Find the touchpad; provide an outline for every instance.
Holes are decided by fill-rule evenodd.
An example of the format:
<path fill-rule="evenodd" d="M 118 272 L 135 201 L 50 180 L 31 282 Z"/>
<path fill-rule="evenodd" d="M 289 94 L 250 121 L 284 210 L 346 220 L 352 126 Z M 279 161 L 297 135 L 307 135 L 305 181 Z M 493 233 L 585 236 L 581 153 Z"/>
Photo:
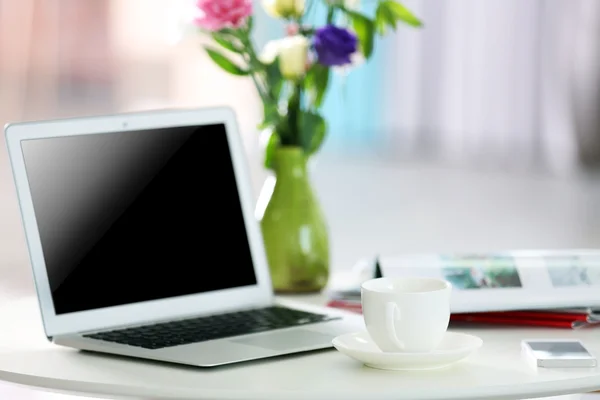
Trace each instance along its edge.
<path fill-rule="evenodd" d="M 300 329 L 295 329 L 289 331 L 266 333 L 250 337 L 231 340 L 234 342 L 242 344 L 251 345 L 267 349 L 276 350 L 286 350 L 298 348 L 303 348 L 317 346 L 330 346 L 333 336 L 321 333 Z"/>

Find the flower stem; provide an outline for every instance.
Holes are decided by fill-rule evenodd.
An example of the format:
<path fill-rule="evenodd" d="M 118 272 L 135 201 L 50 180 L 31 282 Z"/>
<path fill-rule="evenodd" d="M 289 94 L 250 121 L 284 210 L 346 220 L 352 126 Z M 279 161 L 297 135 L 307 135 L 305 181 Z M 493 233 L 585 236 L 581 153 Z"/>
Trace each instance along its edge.
<path fill-rule="evenodd" d="M 248 26 L 247 28 L 241 30 L 241 34 L 239 35 L 239 39 L 245 49 L 244 58 L 250 69 L 250 74 L 258 93 L 263 103 L 274 101 L 270 92 L 266 84 L 262 79 L 261 72 L 264 72 L 262 64 L 258 59 L 250 37 L 251 32 Z"/>
<path fill-rule="evenodd" d="M 336 9 L 335 7 L 329 7 L 327 17 L 327 25 L 331 25 L 333 23 Z"/>
<path fill-rule="evenodd" d="M 292 134 L 292 138 L 293 145 L 302 145 L 302 132 L 300 124 L 301 101 L 302 95 L 302 84 L 298 82 L 294 84 L 288 104 L 288 123 Z"/>

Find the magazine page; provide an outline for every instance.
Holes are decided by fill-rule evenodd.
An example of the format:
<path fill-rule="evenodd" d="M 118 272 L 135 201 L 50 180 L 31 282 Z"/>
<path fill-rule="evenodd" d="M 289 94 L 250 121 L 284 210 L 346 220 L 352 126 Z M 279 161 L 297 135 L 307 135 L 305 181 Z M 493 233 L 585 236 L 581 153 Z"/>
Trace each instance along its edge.
<path fill-rule="evenodd" d="M 429 254 L 379 258 L 379 263 L 383 277 L 421 276 L 443 278 L 453 285 L 451 308 L 452 313 L 521 310 L 549 308 L 578 307 L 593 307 L 600 306 L 600 251 L 521 251 L 487 254 Z"/>

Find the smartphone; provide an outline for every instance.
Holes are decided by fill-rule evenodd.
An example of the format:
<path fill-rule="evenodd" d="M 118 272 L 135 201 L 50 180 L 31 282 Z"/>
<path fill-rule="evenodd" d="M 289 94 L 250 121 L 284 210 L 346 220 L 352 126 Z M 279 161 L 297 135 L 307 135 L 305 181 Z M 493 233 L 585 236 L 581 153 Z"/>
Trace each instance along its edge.
<path fill-rule="evenodd" d="M 530 339 L 522 341 L 522 349 L 524 354 L 534 366 L 540 367 L 551 368 L 588 367 L 597 367 L 597 360 L 585 347 L 580 340 L 566 339 Z"/>

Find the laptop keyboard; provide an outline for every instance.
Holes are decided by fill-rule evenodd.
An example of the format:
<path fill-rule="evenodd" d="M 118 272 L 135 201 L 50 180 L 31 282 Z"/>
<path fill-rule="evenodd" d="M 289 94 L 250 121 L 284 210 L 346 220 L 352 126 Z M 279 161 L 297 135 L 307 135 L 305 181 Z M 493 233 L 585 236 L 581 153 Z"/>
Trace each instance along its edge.
<path fill-rule="evenodd" d="M 216 315 L 191 319 L 175 321 L 131 328 L 110 331 L 86 335 L 84 337 L 149 349 L 158 349 L 212 340 L 299 326 L 339 319 L 327 315 L 317 314 L 276 306 L 272 307 Z"/>

